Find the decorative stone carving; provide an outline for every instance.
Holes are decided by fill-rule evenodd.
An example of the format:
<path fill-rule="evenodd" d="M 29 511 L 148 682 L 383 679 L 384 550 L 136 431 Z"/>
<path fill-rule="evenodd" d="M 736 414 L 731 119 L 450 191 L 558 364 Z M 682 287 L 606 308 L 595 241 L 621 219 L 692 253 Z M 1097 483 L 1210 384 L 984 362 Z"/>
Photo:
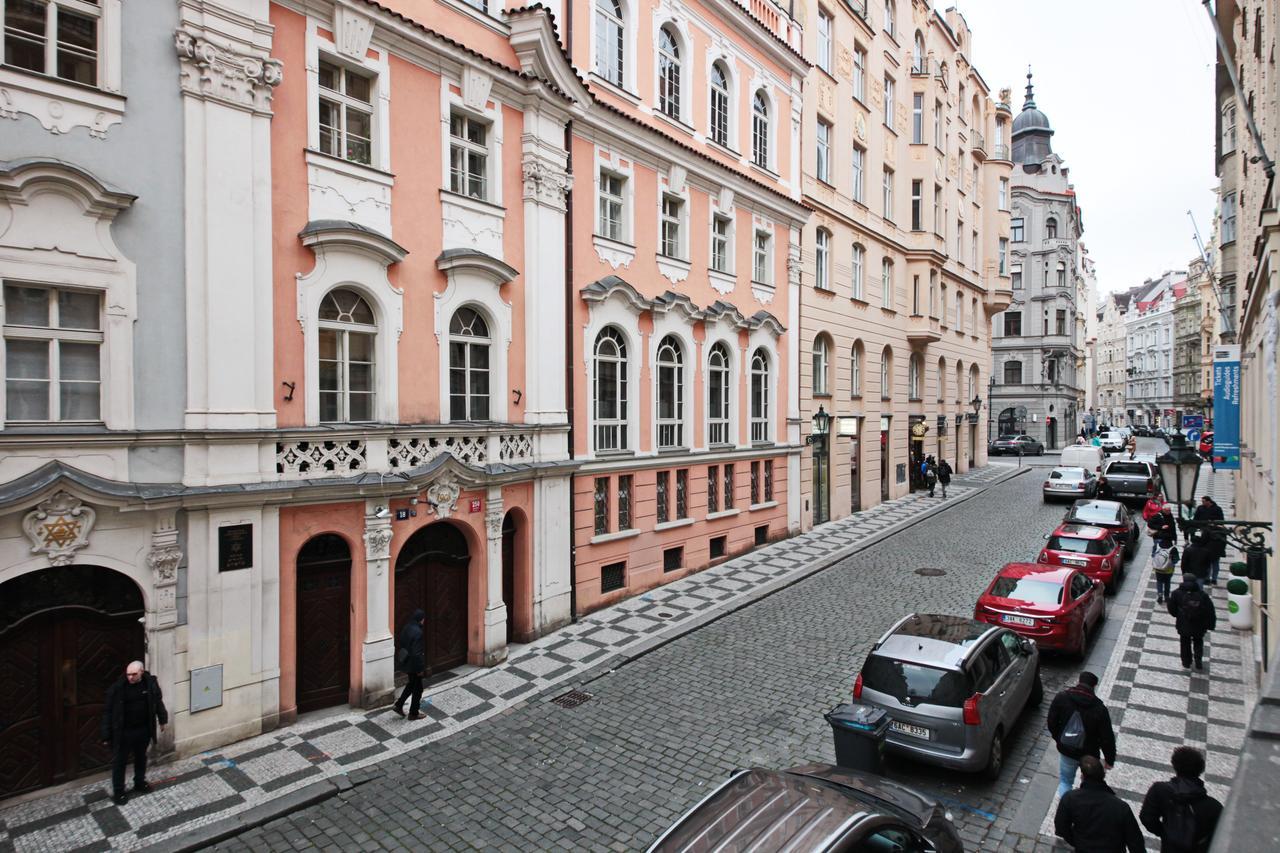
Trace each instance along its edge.
<path fill-rule="evenodd" d="M 565 210 L 565 197 L 571 186 L 571 179 L 565 170 L 539 159 L 528 159 L 522 164 L 524 198 L 552 206 L 559 210 Z"/>
<path fill-rule="evenodd" d="M 455 508 L 462 489 L 456 480 L 450 475 L 446 474 L 435 481 L 427 487 L 425 494 L 427 502 L 431 512 L 441 519 L 447 519 Z"/>
<path fill-rule="evenodd" d="M 175 46 L 180 63 L 180 85 L 184 93 L 203 99 L 217 100 L 238 107 L 246 107 L 260 113 L 271 114 L 272 89 L 281 82 L 283 65 L 279 60 L 237 52 L 209 41 L 201 35 L 178 29 L 175 34 Z"/>
<path fill-rule="evenodd" d="M 68 565 L 74 561 L 75 552 L 87 546 L 89 535 L 96 519 L 96 512 L 70 493 L 60 491 L 41 503 L 23 518 L 23 529 L 32 544 L 31 553 L 45 553 L 53 566 Z"/>
<path fill-rule="evenodd" d="M 462 90 L 463 98 L 465 105 L 474 110 L 483 111 L 488 101 L 493 81 L 492 76 L 476 68 L 468 67 L 463 70 Z"/>
<path fill-rule="evenodd" d="M 669 169 L 668 174 L 668 188 L 671 192 L 679 194 L 684 192 L 686 188 L 687 172 L 686 168 L 677 164 L 672 164 Z"/>
<path fill-rule="evenodd" d="M 500 539 L 502 534 L 502 527 L 504 518 L 503 507 L 500 503 L 496 505 L 491 502 L 485 516 L 486 531 L 488 539 L 493 540 Z"/>
<path fill-rule="evenodd" d="M 366 547 L 366 558 L 371 560 L 384 559 L 389 559 L 389 548 L 392 537 L 392 531 L 389 524 L 385 525 L 367 526 L 363 536 Z"/>
<path fill-rule="evenodd" d="M 176 571 L 183 557 L 182 551 L 176 542 L 156 545 L 153 537 L 153 547 L 146 559 L 148 567 L 152 569 L 157 585 L 165 585 L 176 582 Z"/>
<path fill-rule="evenodd" d="M 87 127 L 91 138 L 104 139 L 111 127 L 123 120 L 123 99 L 116 95 L 91 91 L 77 91 L 63 84 L 32 85 L 16 75 L 4 75 L 0 82 L 0 118 L 18 119 L 21 114 L 31 115 L 47 130 L 54 134 L 65 134 L 78 127 Z M 61 98 L 53 92 L 67 95 Z"/>
<path fill-rule="evenodd" d="M 370 18 L 342 5 L 336 5 L 334 11 L 334 32 L 335 44 L 338 52 L 361 62 L 366 56 L 374 28 L 373 22 Z"/>
<path fill-rule="evenodd" d="M 722 186 L 720 190 L 717 205 L 719 209 L 723 213 L 727 213 L 732 211 L 735 203 L 735 193 L 730 187 Z"/>

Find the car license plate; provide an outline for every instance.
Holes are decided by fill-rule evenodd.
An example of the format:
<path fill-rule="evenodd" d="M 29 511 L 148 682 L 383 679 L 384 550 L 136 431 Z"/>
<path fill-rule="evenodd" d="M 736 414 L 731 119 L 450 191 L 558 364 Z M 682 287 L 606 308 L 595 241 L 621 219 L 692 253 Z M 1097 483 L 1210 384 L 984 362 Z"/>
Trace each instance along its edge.
<path fill-rule="evenodd" d="M 1002 622 L 1009 624 L 1022 625 L 1020 626 L 1032 627 L 1036 624 L 1033 618 L 1006 614 L 1002 616 Z"/>
<path fill-rule="evenodd" d="M 1072 484 L 1062 483 L 1052 484 L 1052 488 L 1066 490 L 1074 490 L 1078 487 Z"/>
<path fill-rule="evenodd" d="M 931 739 L 931 731 L 928 727 L 919 726 L 901 722 L 895 720 L 890 722 L 890 728 L 894 731 L 912 736 L 918 738 L 927 740 Z"/>
<path fill-rule="evenodd" d="M 1078 567 L 1083 567 L 1088 565 L 1088 561 L 1083 559 L 1075 558 L 1063 558 L 1062 561 L 1064 564 Z"/>

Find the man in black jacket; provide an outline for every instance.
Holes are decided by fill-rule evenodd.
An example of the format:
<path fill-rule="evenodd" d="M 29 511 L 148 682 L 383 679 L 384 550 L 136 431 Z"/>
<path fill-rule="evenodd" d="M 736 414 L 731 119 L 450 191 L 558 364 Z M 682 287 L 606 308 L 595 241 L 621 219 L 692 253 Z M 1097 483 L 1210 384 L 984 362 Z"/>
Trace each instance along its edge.
<path fill-rule="evenodd" d="M 145 671 L 142 661 L 132 661 L 126 668 L 125 674 L 107 689 L 100 726 L 101 740 L 113 748 L 113 766 L 112 770 L 113 800 L 117 805 L 124 805 L 128 799 L 124 789 L 125 768 L 131 756 L 134 764 L 134 792 L 146 793 L 152 790 L 145 778 L 148 746 L 157 738 L 157 721 L 161 732 L 169 721 L 156 678 Z"/>
<path fill-rule="evenodd" d="M 1214 586 L 1218 581 L 1220 569 L 1220 560 L 1225 554 L 1225 540 L 1221 534 L 1216 531 L 1207 531 L 1205 537 L 1205 543 L 1210 552 L 1209 578 L 1208 583 Z M 1224 512 L 1208 494 L 1201 497 L 1201 504 L 1194 511 L 1193 518 L 1198 521 L 1211 520 L 1224 521 Z"/>
<path fill-rule="evenodd" d="M 1180 641 L 1181 660 L 1184 668 L 1191 668 L 1193 656 L 1196 669 L 1203 670 L 1204 634 L 1216 627 L 1216 612 L 1212 599 L 1200 586 L 1194 574 L 1186 573 L 1179 588 L 1172 593 L 1167 602 L 1168 612 L 1175 617 L 1176 628 Z"/>
<path fill-rule="evenodd" d="M 1059 796 L 1065 795 L 1073 786 L 1081 758 L 1085 756 L 1103 757 L 1107 768 L 1112 767 L 1116 759 L 1116 742 L 1109 711 L 1095 693 L 1098 682 L 1097 676 L 1085 670 L 1080 675 L 1076 685 L 1059 693 L 1052 702 L 1047 716 L 1047 728 L 1054 740 L 1060 755 L 1060 778 L 1058 792 Z M 1077 713 L 1083 728 L 1083 736 L 1077 746 L 1064 741 L 1064 733 Z"/>
<path fill-rule="evenodd" d="M 1079 763 L 1083 780 L 1080 788 L 1068 792 L 1061 798 L 1055 816 L 1055 833 L 1080 853 L 1144 853 L 1145 840 L 1129 805 L 1119 798 L 1105 782 L 1105 771 L 1101 762 L 1093 756 L 1084 756 Z"/>
<path fill-rule="evenodd" d="M 1161 850 L 1165 853 L 1207 853 L 1223 807 L 1220 802 L 1207 794 L 1201 776 L 1205 768 L 1205 758 L 1200 750 L 1186 745 L 1173 750 L 1171 762 L 1176 775 L 1172 780 L 1153 783 L 1147 792 L 1139 816 L 1142 824 L 1149 832 L 1162 840 Z"/>
<path fill-rule="evenodd" d="M 394 705 L 394 712 L 401 716 L 405 716 L 404 704 L 406 699 L 410 700 L 408 720 L 419 720 L 420 701 L 423 690 L 423 676 L 425 669 L 425 649 L 423 627 L 425 612 L 420 609 L 414 611 L 407 622 L 402 626 L 398 640 L 396 660 L 399 669 L 408 675 L 408 680 L 399 698 Z"/>

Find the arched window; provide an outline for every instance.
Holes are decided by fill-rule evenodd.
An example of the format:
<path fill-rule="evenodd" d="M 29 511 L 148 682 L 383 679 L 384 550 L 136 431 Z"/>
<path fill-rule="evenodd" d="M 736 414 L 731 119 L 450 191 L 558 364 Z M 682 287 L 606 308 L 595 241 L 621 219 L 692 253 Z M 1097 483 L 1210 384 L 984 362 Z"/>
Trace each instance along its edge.
<path fill-rule="evenodd" d="M 454 421 L 487 421 L 490 417 L 490 333 L 483 317 L 471 307 L 463 307 L 454 314 L 449 327 L 450 419 Z"/>
<path fill-rule="evenodd" d="M 769 397 L 770 371 L 770 361 L 768 353 L 761 347 L 755 350 L 751 358 L 750 399 L 750 423 L 751 441 L 756 442 L 766 442 L 770 440 Z"/>
<path fill-rule="evenodd" d="M 886 346 L 882 352 L 882 356 L 880 366 L 880 378 L 881 396 L 882 400 L 890 400 L 892 397 L 892 351 L 891 347 Z"/>
<path fill-rule="evenodd" d="M 727 148 L 729 144 L 730 109 L 730 99 L 728 76 L 723 65 L 719 60 L 712 64 L 711 72 L 710 95 L 710 133 L 712 141 Z"/>
<path fill-rule="evenodd" d="M 684 447 L 683 432 L 684 399 L 683 394 L 683 351 L 679 341 L 674 335 L 667 335 L 660 341 L 657 354 L 658 382 L 657 408 L 658 428 L 658 446 L 662 448 Z"/>
<path fill-rule="evenodd" d="M 769 104 L 763 90 L 758 90 L 753 97 L 752 124 L 752 159 L 756 166 L 767 169 L 769 165 Z"/>
<path fill-rule="evenodd" d="M 617 329 L 611 327 L 603 330 L 597 338 L 595 346 L 593 392 L 595 427 L 595 451 L 624 450 L 628 448 L 627 410 L 627 354 L 625 340 Z"/>
<path fill-rule="evenodd" d="M 1057 236 L 1057 220 L 1053 217 L 1049 217 L 1046 221 L 1046 237 L 1050 239 L 1055 239 Z"/>
<path fill-rule="evenodd" d="M 977 365 L 972 365 L 969 372 L 968 389 L 968 399 L 972 400 L 977 398 L 977 391 L 979 375 Z"/>
<path fill-rule="evenodd" d="M 812 372 L 813 394 L 818 395 L 826 395 L 830 393 L 828 380 L 829 360 L 829 345 L 824 335 L 818 335 L 814 341 L 812 351 Z"/>
<path fill-rule="evenodd" d="M 730 409 L 731 401 L 730 356 L 728 348 L 723 342 L 717 342 L 711 348 L 708 361 L 708 445 L 722 445 L 731 443 L 730 436 Z"/>
<path fill-rule="evenodd" d="M 945 362 L 945 358 L 939 358 L 937 365 L 937 373 L 936 377 L 937 385 L 937 402 L 943 402 L 946 398 L 946 383 Z"/>
<path fill-rule="evenodd" d="M 596 73 L 618 87 L 624 87 L 624 35 L 623 12 L 620 0 L 596 0 Z"/>
<path fill-rule="evenodd" d="M 912 60 L 912 74 L 922 74 L 926 73 L 925 63 L 926 59 L 926 54 L 924 37 L 920 31 L 916 31 L 914 41 Z"/>
<path fill-rule="evenodd" d="M 955 297 L 955 326 L 957 332 L 963 332 L 964 319 L 963 314 L 963 294 L 957 290 Z"/>
<path fill-rule="evenodd" d="M 1016 385 L 1022 383 L 1022 362 L 1014 360 L 1005 362 L 1004 367 L 1004 384 L 1009 385 Z"/>
<path fill-rule="evenodd" d="M 372 310 L 364 298 L 352 290 L 337 289 L 328 293 L 321 302 L 319 310 L 319 419 L 323 422 L 353 422 L 374 420 L 375 404 L 375 357 L 376 321 Z"/>
<path fill-rule="evenodd" d="M 955 390 L 956 400 L 957 404 L 965 402 L 961 398 L 961 394 L 964 387 L 964 372 L 961 360 L 957 360 L 955 367 Z M 972 399 L 971 396 L 965 399 Z"/>
<path fill-rule="evenodd" d="M 815 287 L 824 290 L 830 289 L 830 243 L 831 235 L 827 230 L 820 228 L 816 231 L 815 248 Z"/>
<path fill-rule="evenodd" d="M 864 269 L 865 249 L 861 244 L 855 243 L 852 248 L 852 297 L 859 300 L 863 299 L 864 285 Z"/>
<path fill-rule="evenodd" d="M 862 379 L 863 375 L 862 366 L 864 353 L 862 344 L 860 340 L 854 343 L 851 349 L 850 365 L 851 397 L 859 400 L 863 395 Z"/>
<path fill-rule="evenodd" d="M 921 397 L 921 371 L 920 358 L 918 354 L 913 354 L 909 360 L 908 383 L 909 400 L 919 400 Z"/>
<path fill-rule="evenodd" d="M 658 85 L 658 105 L 661 112 L 670 117 L 679 120 L 681 113 L 681 76 L 682 72 L 678 42 L 670 28 L 663 26 L 659 32 L 658 65 L 659 76 Z"/>

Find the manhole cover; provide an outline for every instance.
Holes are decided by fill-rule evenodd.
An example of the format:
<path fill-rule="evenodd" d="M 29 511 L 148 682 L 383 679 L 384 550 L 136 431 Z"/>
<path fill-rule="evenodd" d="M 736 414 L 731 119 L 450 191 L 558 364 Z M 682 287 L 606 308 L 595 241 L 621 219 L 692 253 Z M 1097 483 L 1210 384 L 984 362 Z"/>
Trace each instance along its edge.
<path fill-rule="evenodd" d="M 926 577 L 938 577 L 943 576 L 947 573 L 945 570 L 938 568 L 927 567 L 915 569 L 915 574 Z"/>
<path fill-rule="evenodd" d="M 592 698 L 592 694 L 576 690 L 572 690 L 568 692 L 552 699 L 551 702 L 565 708 L 575 708 L 583 704 Z"/>
<path fill-rule="evenodd" d="M 661 611 L 656 614 L 659 618 L 667 619 L 673 617 L 673 613 Z"/>

